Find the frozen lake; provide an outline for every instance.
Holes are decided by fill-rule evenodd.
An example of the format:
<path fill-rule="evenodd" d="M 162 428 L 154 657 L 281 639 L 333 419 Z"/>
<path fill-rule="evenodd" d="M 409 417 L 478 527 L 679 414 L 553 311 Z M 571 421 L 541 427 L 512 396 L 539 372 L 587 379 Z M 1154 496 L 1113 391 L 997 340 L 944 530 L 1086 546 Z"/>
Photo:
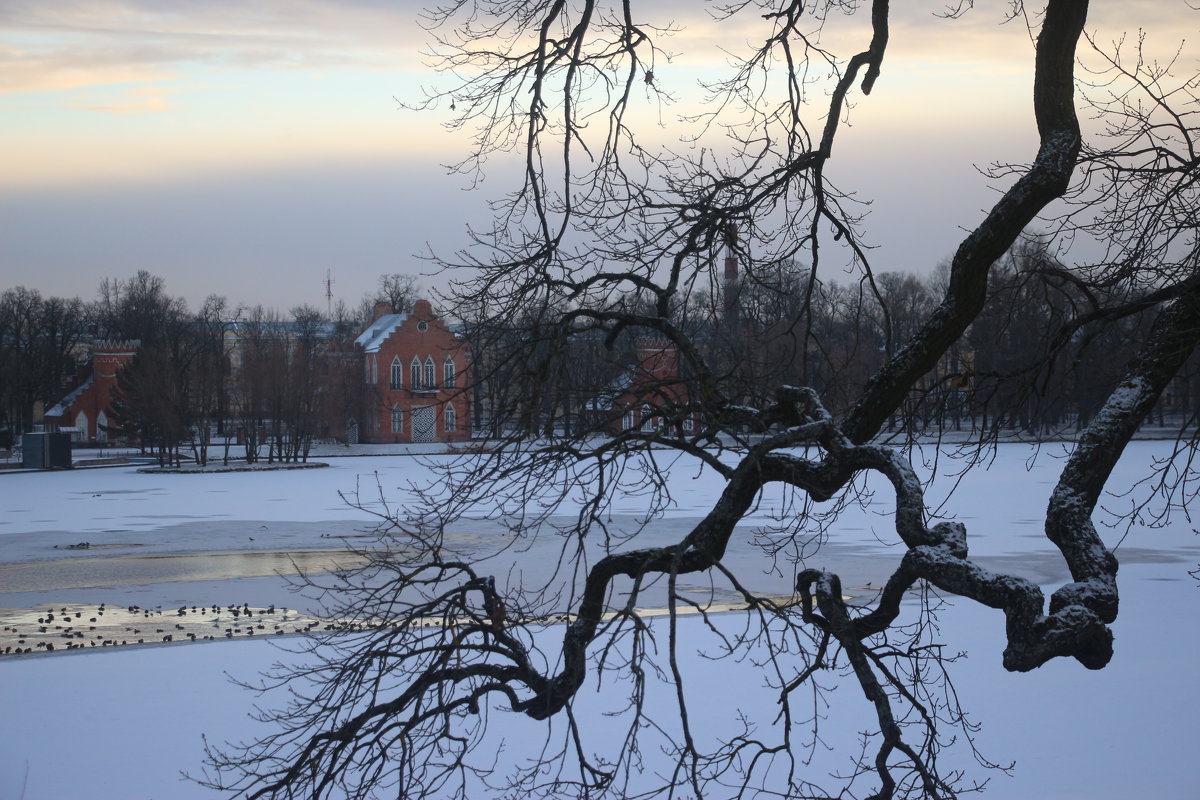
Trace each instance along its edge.
<path fill-rule="evenodd" d="M 154 475 L 123 468 L 0 476 L 0 615 L 54 607 L 159 609 L 165 619 L 179 607 L 305 608 L 277 574 L 298 566 L 319 570 L 346 556 L 341 546 L 371 529 L 372 513 L 349 507 L 337 493 L 379 486 L 391 503 L 403 503 L 404 486 L 425 474 L 414 458 L 331 458 L 329 469 L 209 475 Z M 1191 675 L 1200 659 L 1200 636 L 1193 622 L 1198 589 L 1187 571 L 1200 563 L 1200 543 L 1182 514 L 1167 526 L 1100 529 L 1121 560 L 1122 611 L 1114 627 L 1117 655 L 1107 669 L 1091 674 L 1074 663 L 1053 663 L 1029 675 L 1008 675 L 999 668 L 998 614 L 978 607 L 955 607 L 942 616 L 948 644 L 970 650 L 971 658 L 957 671 L 966 706 L 986 725 L 982 742 L 993 759 L 1019 761 L 1014 778 L 994 773 L 988 797 L 1124 797 L 1149 790 L 1164 798 L 1190 796 L 1195 782 L 1187 767 L 1200 739 L 1193 722 L 1200 694 Z M 178 770 L 199 768 L 201 733 L 218 740 L 256 735 L 246 715 L 254 698 L 224 681 L 224 671 L 250 677 L 279 655 L 268 642 L 219 639 L 219 643 L 163 645 L 0 658 L 0 797 L 49 798 L 211 797 L 178 777 Z M 965 521 L 980 562 L 1052 585 L 1067 579 L 1059 557 L 1041 533 L 1040 520 L 1058 459 L 1048 450 L 1030 464 L 1030 448 L 1009 444 L 988 472 L 969 472 L 942 513 Z M 870 593 L 888 573 L 896 557 L 884 493 L 845 514 L 818 551 L 802 564 L 766 564 L 753 530 L 779 516 L 783 502 L 765 496 L 729 554 L 730 567 L 761 593 L 786 594 L 795 569 L 810 565 L 839 571 L 850 593 Z M 707 508 L 720 483 L 691 464 L 678 464 L 671 482 L 677 505 L 638 538 L 639 545 L 677 540 Z M 560 544 L 551 537 L 509 549 L 493 561 L 500 582 L 542 581 Z M 451 539 L 465 554 L 480 555 L 510 543 L 496 524 L 480 520 L 460 523 Z M 1124 488 L 1166 445 L 1140 441 L 1131 446 L 1109 488 Z M 614 525 L 635 519 L 637 497 L 616 508 Z M 939 478 L 930 496 L 934 501 L 953 481 Z M 1113 494 L 1106 503 L 1124 509 L 1131 498 Z M 60 769 L 58 755 L 70 753 L 72 769 Z M 697 580 L 697 594 L 711 588 Z"/>

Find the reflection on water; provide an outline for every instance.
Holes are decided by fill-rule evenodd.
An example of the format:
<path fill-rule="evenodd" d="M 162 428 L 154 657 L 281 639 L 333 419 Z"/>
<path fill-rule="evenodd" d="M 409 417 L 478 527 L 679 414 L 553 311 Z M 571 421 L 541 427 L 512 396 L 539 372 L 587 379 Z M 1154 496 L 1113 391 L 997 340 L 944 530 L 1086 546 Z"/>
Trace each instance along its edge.
<path fill-rule="evenodd" d="M 187 555 L 129 556 L 98 558 L 77 558 L 7 565 L 0 565 L 0 592 L 21 592 L 190 581 L 236 579 L 286 574 L 327 572 L 340 567 L 350 567 L 363 562 L 360 557 L 342 550 L 305 550 L 295 551 L 219 552 Z"/>

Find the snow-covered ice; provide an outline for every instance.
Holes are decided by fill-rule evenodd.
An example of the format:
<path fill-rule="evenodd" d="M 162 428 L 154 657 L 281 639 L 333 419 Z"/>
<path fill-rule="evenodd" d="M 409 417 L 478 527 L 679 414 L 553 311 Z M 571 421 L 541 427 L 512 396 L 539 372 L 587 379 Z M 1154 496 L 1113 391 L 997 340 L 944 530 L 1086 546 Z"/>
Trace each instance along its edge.
<path fill-rule="evenodd" d="M 1090 673 L 1075 662 L 1055 661 L 1030 674 L 1012 675 L 1000 668 L 1000 614 L 962 602 L 939 616 L 946 643 L 971 655 L 953 671 L 963 705 L 984 727 L 977 744 L 994 761 L 1017 761 L 1012 778 L 993 771 L 986 797 L 1122 798 L 1148 793 L 1161 797 L 1192 797 L 1196 786 L 1190 760 L 1200 742 L 1194 718 L 1200 706 L 1200 686 L 1193 674 L 1200 657 L 1200 629 L 1194 623 L 1198 584 L 1187 572 L 1200 562 L 1200 543 L 1182 514 L 1164 528 L 1100 529 L 1121 560 L 1122 611 L 1114 627 L 1117 654 L 1106 669 Z M 100 558 L 323 549 L 371 524 L 370 514 L 347 507 L 336 493 L 379 483 L 391 501 L 402 501 L 403 486 L 428 474 L 414 458 L 331 458 L 329 469 L 210 475 L 151 475 L 124 468 L 0 476 L 0 607 L 29 607 L 43 602 L 192 603 L 242 601 L 261 606 L 287 595 L 276 577 L 226 577 L 70 588 L 4 585 L 5 568 L 75 559 L 86 565 Z M 246 717 L 257 698 L 227 682 L 226 673 L 250 679 L 282 655 L 269 641 L 218 642 L 0 658 L 0 798 L 206 798 L 213 794 L 180 778 L 180 771 L 199 772 L 203 734 L 216 741 L 253 738 L 258 725 Z M 1040 520 L 1055 477 L 1053 448 L 1040 454 L 1027 472 L 1031 449 L 1007 444 L 988 472 L 970 472 L 943 511 L 966 523 L 974 556 L 1049 584 L 1068 579 L 1052 546 L 1042 536 Z M 885 490 L 872 503 L 848 511 L 811 565 L 842 570 L 848 587 L 863 586 L 885 574 L 893 556 Z M 676 504 L 648 536 L 674 537 L 705 511 L 720 483 L 691 464 L 679 464 L 671 481 Z M 1153 457 L 1169 453 L 1166 443 L 1135 442 L 1122 460 L 1109 488 L 1127 487 Z M 691 690 L 728 696 L 729 668 L 744 677 L 746 665 L 697 663 Z M 731 552 L 743 574 L 753 570 L 756 557 L 747 535 Z M 482 545 L 499 529 L 482 524 L 461 535 Z M 767 522 L 780 504 L 766 496 L 751 521 Z M 861 693 L 841 693 L 840 703 L 863 706 Z M 935 503 L 951 482 L 939 479 L 929 497 Z M 846 736 L 863 710 L 848 706 Z M 539 551 L 535 548 L 520 558 L 533 571 Z M 525 737 L 530 721 L 504 721 Z M 747 690 L 747 707 L 771 697 Z M 67 544 L 89 541 L 94 549 L 66 551 Z M 702 637 L 697 621 L 683 618 L 681 625 Z M 627 499 L 617 512 L 636 514 L 636 502 Z M 1113 496 L 1105 502 L 1120 508 L 1130 500 Z"/>

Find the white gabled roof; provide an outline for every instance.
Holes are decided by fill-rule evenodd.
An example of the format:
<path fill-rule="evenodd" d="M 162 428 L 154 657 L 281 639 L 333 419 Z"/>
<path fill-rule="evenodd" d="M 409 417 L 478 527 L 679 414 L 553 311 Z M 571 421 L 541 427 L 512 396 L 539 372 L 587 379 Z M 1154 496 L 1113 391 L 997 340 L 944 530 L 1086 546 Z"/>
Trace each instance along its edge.
<path fill-rule="evenodd" d="M 408 315 L 403 313 L 385 314 L 375 321 L 362 333 L 356 338 L 355 343 L 361 346 L 365 352 L 378 352 L 384 340 L 407 319 Z"/>
<path fill-rule="evenodd" d="M 584 403 L 584 409 L 591 411 L 607 411 L 613 408 L 615 400 L 634 385 L 634 375 L 632 369 L 627 369 L 611 382 L 606 389 Z"/>
<path fill-rule="evenodd" d="M 60 417 L 65 416 L 68 412 L 70 407 L 74 402 L 93 381 L 94 376 L 89 374 L 85 381 L 65 397 L 49 410 L 43 413 L 45 417 Z"/>

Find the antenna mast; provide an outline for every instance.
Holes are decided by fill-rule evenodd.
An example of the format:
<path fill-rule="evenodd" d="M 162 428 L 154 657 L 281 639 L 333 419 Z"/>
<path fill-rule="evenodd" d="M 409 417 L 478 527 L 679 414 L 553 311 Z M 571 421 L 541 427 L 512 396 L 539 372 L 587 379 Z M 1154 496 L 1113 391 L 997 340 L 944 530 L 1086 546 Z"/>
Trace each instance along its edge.
<path fill-rule="evenodd" d="M 331 270 L 327 269 L 326 277 L 324 282 L 325 286 L 325 294 L 327 301 L 327 317 L 332 317 L 332 285 L 333 281 L 331 275 Z"/>

